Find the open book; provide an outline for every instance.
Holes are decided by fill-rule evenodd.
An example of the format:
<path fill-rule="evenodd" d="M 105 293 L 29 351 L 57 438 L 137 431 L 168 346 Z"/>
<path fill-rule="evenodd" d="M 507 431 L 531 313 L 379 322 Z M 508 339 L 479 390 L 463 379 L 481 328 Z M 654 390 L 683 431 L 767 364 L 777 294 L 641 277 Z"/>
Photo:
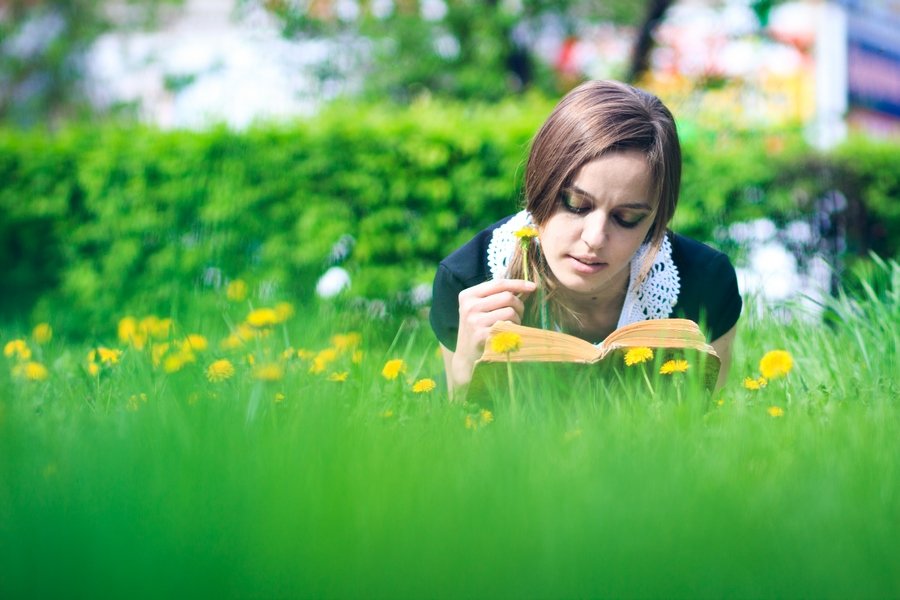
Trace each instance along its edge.
<path fill-rule="evenodd" d="M 583 369 L 585 365 L 612 368 L 624 368 L 624 355 L 630 348 L 641 347 L 651 348 L 657 356 L 656 365 L 662 359 L 687 359 L 694 372 L 701 367 L 704 383 L 709 390 L 715 386 L 720 366 L 720 359 L 695 322 L 685 319 L 655 319 L 629 324 L 614 331 L 599 344 L 595 345 L 569 334 L 520 325 L 507 321 L 498 322 L 491 326 L 489 340 L 499 334 L 506 332 L 518 335 L 520 340 L 518 349 L 509 353 L 493 351 L 490 341 L 486 344 L 481 358 L 476 362 L 470 392 L 483 390 L 490 375 L 496 375 L 500 367 L 505 371 L 507 362 L 512 363 L 514 371 L 528 364 L 564 363 L 570 369 Z"/>

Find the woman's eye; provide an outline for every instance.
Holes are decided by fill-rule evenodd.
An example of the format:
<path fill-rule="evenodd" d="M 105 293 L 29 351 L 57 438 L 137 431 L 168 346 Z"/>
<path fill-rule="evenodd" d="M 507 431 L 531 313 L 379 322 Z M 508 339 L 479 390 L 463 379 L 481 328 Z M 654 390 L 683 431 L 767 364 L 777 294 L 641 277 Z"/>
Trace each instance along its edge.
<path fill-rule="evenodd" d="M 571 193 L 563 193 L 562 198 L 563 204 L 567 210 L 576 214 L 582 214 L 590 211 L 592 207 L 590 202 Z"/>
<path fill-rule="evenodd" d="M 615 219 L 617 223 L 621 226 L 625 228 L 633 228 L 637 226 L 642 222 L 646 215 L 642 215 L 640 216 L 628 216 L 627 218 L 623 216 L 616 216 Z"/>

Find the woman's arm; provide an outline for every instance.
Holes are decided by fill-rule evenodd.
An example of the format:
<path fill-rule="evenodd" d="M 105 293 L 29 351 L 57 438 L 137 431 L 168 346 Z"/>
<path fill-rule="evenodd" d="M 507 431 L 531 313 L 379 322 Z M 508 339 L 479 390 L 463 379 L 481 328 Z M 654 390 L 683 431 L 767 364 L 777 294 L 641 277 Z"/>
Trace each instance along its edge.
<path fill-rule="evenodd" d="M 523 298 L 535 290 L 536 286 L 533 282 L 515 279 L 500 279 L 487 281 L 464 290 L 459 295 L 459 324 L 456 349 L 452 351 L 441 345 L 451 398 L 462 391 L 470 382 L 475 363 L 481 355 L 488 337 L 490 328 L 494 323 L 504 320 L 520 324 L 524 310 Z"/>
<path fill-rule="evenodd" d="M 733 325 L 731 329 L 715 340 L 711 343 L 720 359 L 721 365 L 716 386 L 716 391 L 720 389 L 726 382 L 731 362 L 732 348 L 737 329 L 737 325 Z"/>

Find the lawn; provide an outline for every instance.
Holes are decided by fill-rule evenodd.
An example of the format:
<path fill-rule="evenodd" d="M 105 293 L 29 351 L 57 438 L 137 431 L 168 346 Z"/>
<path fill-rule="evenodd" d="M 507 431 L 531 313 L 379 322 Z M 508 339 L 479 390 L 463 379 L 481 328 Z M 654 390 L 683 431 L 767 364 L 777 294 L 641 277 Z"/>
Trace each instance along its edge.
<path fill-rule="evenodd" d="M 900 267 L 891 262 L 851 295 L 831 300 L 824 319 L 811 321 L 796 310 L 771 314 L 748 307 L 741 322 L 730 382 L 713 396 L 697 390 L 687 374 L 661 375 L 646 364 L 654 392 L 651 396 L 643 379 L 577 383 L 564 392 L 532 382 L 517 386 L 515 411 L 500 393 L 493 403 L 448 403 L 436 343 L 422 315 L 379 317 L 348 305 L 294 306 L 222 295 L 219 312 L 200 311 L 168 321 L 163 314 L 114 315 L 106 333 L 93 340 L 68 340 L 59 332 L 13 324 L 0 328 L 5 361 L 0 380 L 0 597 L 106 597 L 221 596 L 254 597 L 768 597 L 896 597 L 900 592 L 900 385 L 897 374 L 900 333 Z M 760 358 L 773 349 L 790 353 L 791 371 L 760 384 Z"/>

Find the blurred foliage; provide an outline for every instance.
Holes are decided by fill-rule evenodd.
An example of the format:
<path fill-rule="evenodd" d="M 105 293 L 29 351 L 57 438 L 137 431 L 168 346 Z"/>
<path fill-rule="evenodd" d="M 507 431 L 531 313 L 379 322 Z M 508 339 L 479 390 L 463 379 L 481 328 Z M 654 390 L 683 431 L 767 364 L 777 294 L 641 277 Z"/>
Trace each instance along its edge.
<path fill-rule="evenodd" d="M 250 283 L 261 303 L 274 293 L 301 301 L 312 299 L 316 279 L 332 264 L 343 264 L 354 281 L 349 295 L 409 303 L 416 284 L 430 285 L 437 262 L 479 230 L 517 209 L 529 138 L 553 107 L 546 99 L 530 96 L 492 106 L 420 101 L 401 111 L 386 105 L 337 104 L 313 119 L 288 126 L 261 126 L 240 134 L 223 128 L 202 132 L 166 132 L 144 127 L 67 128 L 51 136 L 36 132 L 0 130 L 0 285 L 0 312 L 20 315 L 33 308 L 39 317 L 68 318 L 72 327 L 89 328 L 135 306 L 176 315 L 185 292 L 198 288 L 218 288 L 239 277 Z M 864 255 L 870 250 L 896 258 L 900 241 L 900 216 L 894 200 L 900 195 L 900 146 L 856 139 L 826 155 L 808 149 L 797 131 L 758 132 L 719 128 L 717 133 L 694 126 L 684 138 L 685 164 L 681 200 L 672 229 L 708 241 L 730 223 L 766 217 L 781 225 L 800 218 L 814 223 L 820 216 L 822 200 L 838 192 L 847 201 L 838 217 L 847 221 L 847 252 Z M 356 244 L 337 249 L 350 235 Z"/>
<path fill-rule="evenodd" d="M 346 53 L 355 47 L 356 59 L 367 73 L 362 87 L 370 97 L 407 101 L 424 92 L 460 99 L 497 100 L 532 88 L 554 93 L 576 82 L 560 80 L 552 65 L 539 60 L 535 51 L 539 36 L 554 35 L 561 39 L 578 35 L 587 24 L 605 22 L 653 28 L 657 22 L 641 23 L 651 14 L 646 5 L 653 3 L 617 0 L 598 3 L 581 0 L 522 0 L 514 2 L 491 0 L 398 1 L 379 12 L 377 2 L 361 3 L 358 14 L 342 14 L 340 3 L 327 0 L 299 3 L 282 0 L 242 0 L 245 5 L 261 4 L 281 21 L 285 37 L 343 38 L 351 42 L 341 49 Z"/>
<path fill-rule="evenodd" d="M 70 120 L 92 112 L 84 84 L 85 55 L 98 36 L 114 27 L 119 29 L 152 24 L 159 18 L 164 7 L 183 4 L 184 0 L 11 0 L 0 4 L 0 122 L 20 126 L 52 125 L 63 120 Z"/>

